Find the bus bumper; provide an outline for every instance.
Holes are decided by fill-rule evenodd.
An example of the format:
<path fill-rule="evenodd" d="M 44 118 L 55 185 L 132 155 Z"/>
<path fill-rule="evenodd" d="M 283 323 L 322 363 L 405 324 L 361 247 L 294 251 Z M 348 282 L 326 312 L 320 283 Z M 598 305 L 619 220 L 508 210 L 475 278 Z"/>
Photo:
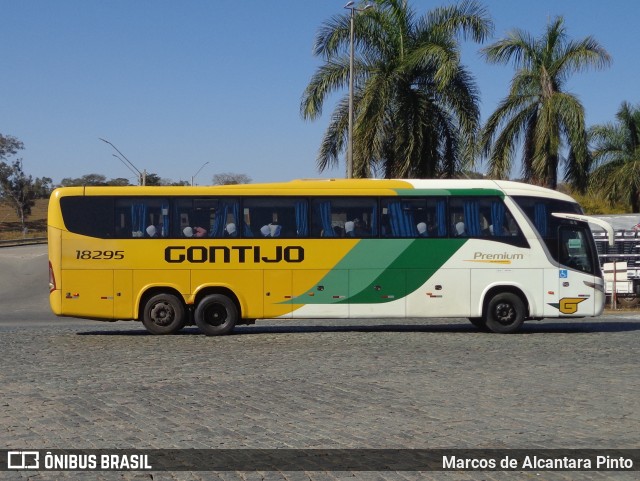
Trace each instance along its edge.
<path fill-rule="evenodd" d="M 62 304 L 61 291 L 58 289 L 50 292 L 49 299 L 50 307 L 54 314 L 61 316 L 62 314 Z"/>
<path fill-rule="evenodd" d="M 602 279 L 595 278 L 593 287 L 594 291 L 594 316 L 600 316 L 604 310 L 606 299 L 606 295 L 604 287 L 604 283 Z"/>

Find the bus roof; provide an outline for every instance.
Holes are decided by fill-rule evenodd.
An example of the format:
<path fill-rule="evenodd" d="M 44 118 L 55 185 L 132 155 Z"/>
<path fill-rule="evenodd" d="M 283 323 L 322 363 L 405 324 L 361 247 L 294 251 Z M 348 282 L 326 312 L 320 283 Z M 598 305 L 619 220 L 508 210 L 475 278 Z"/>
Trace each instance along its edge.
<path fill-rule="evenodd" d="M 479 190 L 500 192 L 509 196 L 516 195 L 543 197 L 575 202 L 570 196 L 553 190 L 521 182 L 483 179 L 300 179 L 287 182 L 227 185 L 219 186 L 199 186 L 195 187 L 183 186 L 101 186 L 67 187 L 56 189 L 52 195 L 56 197 L 86 195 L 93 196 L 107 195 L 126 196 L 135 195 L 158 196 L 187 195 L 279 195 L 396 195 L 400 193 L 410 194 L 412 190 L 430 191 L 444 195 L 451 191 Z"/>

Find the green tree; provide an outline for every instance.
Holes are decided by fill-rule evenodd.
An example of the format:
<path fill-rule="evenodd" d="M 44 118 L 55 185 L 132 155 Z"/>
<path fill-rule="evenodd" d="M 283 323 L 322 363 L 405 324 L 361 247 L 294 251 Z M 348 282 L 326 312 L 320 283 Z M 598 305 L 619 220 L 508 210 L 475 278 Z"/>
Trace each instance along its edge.
<path fill-rule="evenodd" d="M 522 175 L 526 181 L 556 189 L 558 172 L 562 160 L 567 160 L 565 179 L 578 186 L 583 179 L 589 163 L 583 106 L 576 96 L 563 90 L 571 74 L 582 71 L 589 67 L 602 68 L 610 64 L 610 56 L 600 44 L 590 36 L 580 41 L 570 40 L 567 36 L 562 17 L 557 17 L 548 25 L 544 34 L 538 40 L 522 30 L 514 30 L 505 38 L 483 49 L 488 62 L 505 64 L 512 61 L 517 70 L 511 84 L 510 92 L 487 121 L 481 136 L 482 151 L 488 159 L 490 177 L 505 178 L 509 175 L 518 146 L 522 147 Z M 565 143 L 572 151 L 568 159 L 562 159 L 562 153 Z"/>
<path fill-rule="evenodd" d="M 640 212 L 640 107 L 623 102 L 616 115 L 616 122 L 593 126 L 589 131 L 592 149 L 592 155 L 595 167 L 590 176 L 590 186 L 593 191 L 601 195 L 611 204 L 622 202 L 628 205 L 634 213 Z"/>
<path fill-rule="evenodd" d="M 121 178 L 113 178 L 108 181 L 107 180 L 107 185 L 112 186 L 129 186 L 131 185 L 129 179 L 120 177 Z"/>
<path fill-rule="evenodd" d="M 7 202 L 13 207 L 21 221 L 23 231 L 26 231 L 26 219 L 31 213 L 31 209 L 35 203 L 35 198 L 48 195 L 51 190 L 51 179 L 45 177 L 38 179 L 34 182 L 32 177 L 25 174 L 22 167 L 22 159 L 15 160 L 10 164 L 3 161 L 15 154 L 20 150 L 24 149 L 23 143 L 18 139 L 12 136 L 7 136 L 0 134 L 0 200 Z"/>
<path fill-rule="evenodd" d="M 15 160 L 10 166 L 3 162 L 0 178 L 0 191 L 3 199 L 13 206 L 17 215 L 20 219 L 23 231 L 26 231 L 26 219 L 31 213 L 31 209 L 34 205 L 37 192 L 32 176 L 25 175 L 22 166 L 22 160 Z"/>
<path fill-rule="evenodd" d="M 107 185 L 107 180 L 105 175 L 93 173 L 91 174 L 86 174 L 79 178 L 63 178 L 60 184 L 62 187 L 79 186 L 103 186 Z"/>
<path fill-rule="evenodd" d="M 145 177 L 145 185 L 148 186 L 159 186 L 163 185 L 163 181 L 159 175 L 154 173 L 147 173 Z"/>
<path fill-rule="evenodd" d="M 167 179 L 165 179 L 165 181 L 164 185 L 173 186 L 189 186 L 191 185 L 189 181 L 185 180 L 181 180 L 175 181 Z"/>
<path fill-rule="evenodd" d="M 380 172 L 386 177 L 450 177 L 473 159 L 473 147 L 479 124 L 478 91 L 471 75 L 460 62 L 459 36 L 481 42 L 492 32 L 493 25 L 484 8 L 474 1 L 464 1 L 459 5 L 437 8 L 419 17 L 407 4 L 406 0 L 375 0 L 374 7 L 356 13 L 354 20 L 354 84 L 353 177 L 368 177 L 373 172 Z M 313 120 L 321 116 L 323 104 L 330 94 L 349 85 L 350 13 L 333 17 L 322 26 L 315 41 L 314 54 L 323 58 L 324 62 L 313 76 L 302 97 L 301 112 L 303 118 Z M 320 171 L 339 164 L 339 154 L 347 149 L 348 113 L 348 94 L 337 104 L 319 151 L 317 162 Z"/>
<path fill-rule="evenodd" d="M 215 174 L 212 179 L 212 185 L 227 185 L 244 184 L 251 183 L 252 179 L 248 175 L 244 174 L 232 173 L 226 172 L 228 173 L 223 173 Z"/>
<path fill-rule="evenodd" d="M 10 156 L 16 154 L 20 150 L 24 149 L 24 146 L 22 142 L 16 138 L 12 136 L 5 136 L 0 133 L 0 159 L 5 159 Z"/>
<path fill-rule="evenodd" d="M 46 177 L 36 178 L 34 182 L 35 198 L 48 198 L 53 190 L 54 189 L 53 184 L 53 179 Z"/>

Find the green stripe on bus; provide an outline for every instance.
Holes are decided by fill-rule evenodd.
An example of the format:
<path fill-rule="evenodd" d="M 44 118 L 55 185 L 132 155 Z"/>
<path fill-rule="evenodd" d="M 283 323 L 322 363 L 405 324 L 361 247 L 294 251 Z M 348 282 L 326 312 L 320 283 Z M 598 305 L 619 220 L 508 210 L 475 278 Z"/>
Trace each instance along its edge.
<path fill-rule="evenodd" d="M 416 239 L 411 242 L 407 248 L 401 251 L 393 263 L 386 269 L 370 281 L 361 290 L 357 291 L 346 300 L 340 301 L 344 303 L 360 304 L 385 303 L 404 297 L 417 289 L 427 281 L 465 243 L 468 239 L 436 239 L 430 240 Z M 392 297 L 381 295 L 391 293 Z M 351 287 L 355 287 L 352 282 Z"/>
<path fill-rule="evenodd" d="M 317 284 L 324 287 L 322 291 L 315 290 L 312 298 L 304 293 L 287 302 L 294 304 L 338 304 L 351 303 L 364 304 L 389 302 L 404 297 L 422 286 L 468 239 L 415 239 L 371 240 L 363 239 L 329 272 Z M 373 264 L 387 266 L 383 268 L 368 268 Z M 385 296 L 386 293 L 393 293 L 392 297 Z M 342 292 L 343 296 L 335 295 Z"/>
<path fill-rule="evenodd" d="M 394 189 L 398 196 L 412 197 L 433 196 L 448 196 L 471 197 L 484 197 L 491 196 L 503 199 L 505 196 L 504 192 L 496 189 L 480 188 L 458 189 L 421 189 Z"/>

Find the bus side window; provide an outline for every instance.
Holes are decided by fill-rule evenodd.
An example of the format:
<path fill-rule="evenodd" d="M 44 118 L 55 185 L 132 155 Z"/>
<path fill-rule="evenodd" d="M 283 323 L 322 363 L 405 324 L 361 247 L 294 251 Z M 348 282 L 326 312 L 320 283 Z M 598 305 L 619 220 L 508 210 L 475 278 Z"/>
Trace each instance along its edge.
<path fill-rule="evenodd" d="M 117 198 L 115 208 L 115 231 L 117 237 L 147 238 L 154 237 L 169 237 L 170 229 L 169 203 L 167 199 L 157 198 L 130 197 L 128 198 Z"/>
<path fill-rule="evenodd" d="M 213 222 L 215 207 L 217 203 L 217 199 L 205 199 L 197 198 L 193 199 L 186 198 L 182 199 L 177 199 L 174 204 L 174 230 L 171 232 L 173 237 L 197 237 L 195 238 L 207 237 Z"/>
<path fill-rule="evenodd" d="M 377 237 L 379 220 L 377 200 L 373 198 L 353 197 L 335 197 L 331 198 L 319 198 L 314 200 L 312 206 L 312 235 L 316 237 L 337 238 L 342 237 L 365 238 Z"/>
<path fill-rule="evenodd" d="M 450 228 L 452 237 L 481 237 L 493 240 L 517 244 L 525 242 L 522 238 L 522 234 L 512 215 L 506 207 L 502 199 L 495 197 L 462 197 L 450 199 Z"/>
<path fill-rule="evenodd" d="M 291 238 L 308 237 L 309 233 L 308 208 L 306 199 L 290 197 L 252 197 L 244 199 L 243 205 L 244 209 L 244 221 L 248 229 L 259 238 Z"/>
<path fill-rule="evenodd" d="M 108 238 L 121 237 L 121 233 L 117 229 L 118 224 L 114 208 L 114 201 L 112 197 L 108 196 L 67 196 L 60 199 L 60 205 L 66 228 L 71 232 L 83 235 L 99 238 Z"/>
<path fill-rule="evenodd" d="M 383 231 L 383 236 L 393 238 L 410 238 L 424 236 L 428 235 L 427 226 L 425 221 L 427 216 L 426 211 L 426 199 L 422 198 L 412 198 L 393 197 L 382 199 L 381 206 L 384 218 Z"/>

